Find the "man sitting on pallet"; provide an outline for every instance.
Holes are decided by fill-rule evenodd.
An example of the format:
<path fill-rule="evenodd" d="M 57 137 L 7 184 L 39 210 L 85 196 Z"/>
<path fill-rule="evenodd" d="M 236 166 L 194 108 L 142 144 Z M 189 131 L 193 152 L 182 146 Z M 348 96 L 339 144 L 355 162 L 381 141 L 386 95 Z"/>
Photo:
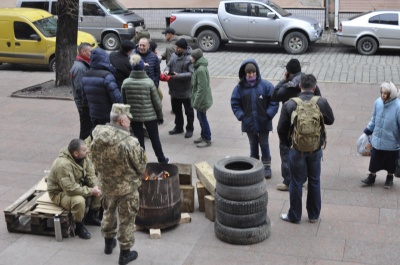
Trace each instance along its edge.
<path fill-rule="evenodd" d="M 100 198 L 101 192 L 98 186 L 98 181 L 94 171 L 94 167 L 91 161 L 87 156 L 88 152 L 88 148 L 85 142 L 80 139 L 74 139 L 69 143 L 68 147 L 62 150 L 59 155 L 54 161 L 47 179 L 47 189 L 52 202 L 70 211 L 76 224 L 75 234 L 84 239 L 90 239 L 91 235 L 84 225 L 83 222 L 86 206 L 86 199 L 91 198 L 89 210 L 85 219 L 85 224 L 90 225 L 100 226 L 101 222 L 97 217 L 97 213 L 100 207 Z"/>

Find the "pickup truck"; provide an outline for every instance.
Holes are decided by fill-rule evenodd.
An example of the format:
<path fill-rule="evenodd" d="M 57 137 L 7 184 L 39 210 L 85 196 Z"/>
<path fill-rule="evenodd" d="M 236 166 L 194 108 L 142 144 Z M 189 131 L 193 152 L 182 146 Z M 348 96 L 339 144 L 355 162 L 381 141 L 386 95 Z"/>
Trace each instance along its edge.
<path fill-rule="evenodd" d="M 171 14 L 169 26 L 175 29 L 177 35 L 184 35 L 192 37 L 196 42 L 199 48 L 206 52 L 213 52 L 227 43 L 254 43 L 283 46 L 287 53 L 292 54 L 299 54 L 304 53 L 307 49 L 309 44 L 315 42 L 321 38 L 323 31 L 321 24 L 314 18 L 306 16 L 293 15 L 269 0 L 252 1 L 254 0 L 230 0 L 228 1 L 221 1 L 217 9 L 185 9 Z"/>

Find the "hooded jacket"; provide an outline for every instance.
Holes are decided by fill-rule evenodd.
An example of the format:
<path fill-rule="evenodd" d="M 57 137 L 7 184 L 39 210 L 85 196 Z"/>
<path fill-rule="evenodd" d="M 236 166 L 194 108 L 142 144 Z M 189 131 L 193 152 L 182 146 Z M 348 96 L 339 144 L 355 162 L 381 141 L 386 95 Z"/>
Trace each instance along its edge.
<path fill-rule="evenodd" d="M 208 69 L 207 70 L 208 63 L 207 59 L 202 56 L 202 57 L 197 60 L 194 64 L 194 72 L 191 80 L 192 86 L 191 103 L 193 108 L 201 112 L 205 112 L 213 105 L 213 100 L 210 85 L 210 81 Z"/>
<path fill-rule="evenodd" d="M 140 53 L 139 47 L 135 48 L 137 49 L 134 49 L 131 55 L 135 54 L 139 54 L 144 62 L 149 64 L 148 68 L 146 65 L 145 70 L 145 71 L 150 79 L 152 79 L 156 88 L 160 87 L 159 86 L 159 80 L 161 71 L 160 68 L 160 62 L 157 55 L 150 50 L 150 48 L 148 49 L 146 53 Z"/>
<path fill-rule="evenodd" d="M 118 125 L 107 124 L 105 125 L 98 125 L 93 131 L 93 140 L 91 144 L 92 158 L 98 174 L 99 183 L 102 193 L 111 196 L 121 196 L 130 193 L 135 193 L 141 184 L 141 176 L 145 170 L 147 162 L 147 158 L 145 152 L 140 146 L 138 140 L 132 136 L 128 130 Z"/>
<path fill-rule="evenodd" d="M 111 109 L 113 103 L 122 103 L 122 97 L 114 76 L 114 68 L 111 66 L 108 54 L 104 50 L 97 48 L 92 51 L 90 60 L 90 69 L 87 71 L 82 79 L 83 95 L 84 104 L 89 106 L 90 116 L 92 120 L 109 120 Z"/>
<path fill-rule="evenodd" d="M 85 197 L 90 197 L 92 192 L 92 188 L 97 185 L 98 182 L 93 165 L 88 157 L 83 160 L 82 165 L 78 164 L 70 153 L 66 147 L 60 153 L 53 163 L 47 178 L 47 190 L 52 201 L 59 193 L 64 192 L 69 196 L 75 196 L 77 195 Z M 60 202 L 54 202 L 58 204 Z"/>
<path fill-rule="evenodd" d="M 231 107 L 234 114 L 239 121 L 242 121 L 242 132 L 251 133 L 266 133 L 272 130 L 272 120 L 279 108 L 279 103 L 271 100 L 272 93 L 274 88 L 271 83 L 261 78 L 259 67 L 254 59 L 248 59 L 243 61 L 239 69 L 239 82 L 233 90 L 231 98 Z M 245 65 L 252 62 L 256 67 L 257 78 L 254 86 L 252 86 L 246 82 Z"/>
<path fill-rule="evenodd" d="M 372 132 L 372 136 L 371 143 L 374 148 L 380 150 L 392 151 L 399 150 L 400 148 L 399 144 L 400 140 L 400 101 L 397 97 L 397 92 L 395 88 L 391 88 L 390 95 L 390 99 L 386 102 L 383 101 L 381 97 L 380 97 L 374 102 L 374 106 L 372 116 L 370 121 L 366 129 Z"/>
<path fill-rule="evenodd" d="M 192 49 L 189 45 L 186 50 L 180 55 L 173 53 L 164 71 L 165 72 L 175 72 L 178 74 L 173 78 L 168 79 L 169 94 L 171 95 L 171 98 L 187 99 L 190 98 L 192 86 L 191 82 L 192 74 L 194 70 L 190 55 L 192 51 Z"/>
<path fill-rule="evenodd" d="M 115 69 L 115 76 L 116 82 L 120 90 L 124 80 L 129 77 L 132 68 L 129 62 L 129 57 L 121 48 L 119 51 L 115 51 L 110 53 L 109 57 L 111 63 Z"/>

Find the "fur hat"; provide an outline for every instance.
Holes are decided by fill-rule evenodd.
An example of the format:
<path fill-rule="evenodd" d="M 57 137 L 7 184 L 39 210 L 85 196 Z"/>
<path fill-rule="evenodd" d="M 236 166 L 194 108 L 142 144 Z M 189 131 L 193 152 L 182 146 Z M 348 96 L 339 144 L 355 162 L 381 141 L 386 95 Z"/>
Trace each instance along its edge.
<path fill-rule="evenodd" d="M 131 113 L 130 112 L 130 107 L 132 106 L 125 104 L 116 103 L 112 105 L 112 106 L 111 112 L 113 112 L 120 115 L 120 114 L 124 114 L 126 115 L 131 119 L 133 118 Z"/>
<path fill-rule="evenodd" d="M 198 49 L 193 50 L 191 54 L 192 58 L 196 60 L 196 61 L 202 57 L 203 55 L 203 51 L 202 53 L 201 49 L 197 48 Z"/>
<path fill-rule="evenodd" d="M 121 43 L 121 50 L 124 52 L 129 52 L 135 48 L 135 46 L 133 42 L 129 40 L 123 40 Z"/>
<path fill-rule="evenodd" d="M 183 49 L 187 49 L 188 44 L 187 43 L 186 39 L 182 38 L 178 40 L 175 44 L 176 46 L 181 48 Z"/>
<path fill-rule="evenodd" d="M 256 70 L 256 66 L 252 63 L 247 63 L 245 67 L 245 69 L 244 69 L 246 74 L 250 72 L 257 72 Z"/>
<path fill-rule="evenodd" d="M 145 70 L 144 69 L 144 63 L 140 56 L 141 55 L 135 54 L 131 56 L 130 60 L 129 60 L 132 67 L 132 70 L 141 71 Z"/>
<path fill-rule="evenodd" d="M 287 72 L 291 73 L 292 74 L 296 74 L 300 72 L 301 72 L 301 68 L 300 63 L 297 59 L 292 59 L 287 63 L 286 68 Z"/>

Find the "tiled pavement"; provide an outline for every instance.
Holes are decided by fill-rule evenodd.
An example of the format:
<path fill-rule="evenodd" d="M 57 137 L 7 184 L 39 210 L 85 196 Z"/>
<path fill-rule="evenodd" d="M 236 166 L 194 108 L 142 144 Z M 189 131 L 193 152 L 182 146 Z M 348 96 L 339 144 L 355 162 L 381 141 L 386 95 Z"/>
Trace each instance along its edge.
<path fill-rule="evenodd" d="M 398 264 L 398 250 L 400 246 L 400 181 L 395 179 L 393 188 L 389 190 L 383 188 L 385 173 L 380 171 L 374 187 L 362 187 L 359 180 L 366 176 L 369 158 L 356 155 L 355 143 L 370 118 L 373 102 L 379 95 L 379 80 L 375 84 L 326 81 L 319 77 L 319 83 L 322 93 L 329 101 L 336 117 L 334 125 L 328 127 L 328 144 L 323 156 L 321 181 L 322 195 L 322 210 L 320 220 L 314 224 L 309 223 L 304 205 L 302 222 L 298 225 L 282 222 L 278 216 L 289 209 L 289 193 L 275 190 L 276 184 L 281 183 L 278 142 L 276 130 L 270 136 L 273 178 L 267 181 L 269 200 L 267 209 L 271 222 L 271 236 L 263 242 L 248 246 L 229 245 L 215 238 L 213 224 L 197 208 L 191 215 L 193 221 L 162 232 L 162 239 L 152 240 L 146 232 L 135 232 L 136 242 L 134 247 L 139 253 L 139 259 L 131 264 L 156 265 L 252 264 L 313 265 Z M 48 169 L 61 148 L 78 135 L 79 121 L 73 101 L 10 98 L 11 92 L 55 78 L 54 74 L 25 68 L 23 72 L 15 68 L 0 71 L 0 172 L 0 209 L 4 209 L 42 178 L 44 170 Z M 280 50 L 265 53 L 223 52 L 219 58 L 219 64 L 229 58 L 233 59 L 220 67 L 232 70 L 232 74 L 218 74 L 213 70 L 212 84 L 214 104 L 208 113 L 213 135 L 213 144 L 210 148 L 198 149 L 192 142 L 200 132 L 196 119 L 194 139 L 186 139 L 181 135 L 169 136 L 168 132 L 174 125 L 170 109 L 166 83 L 162 83 L 165 123 L 159 127 L 161 139 L 165 153 L 172 162 L 191 163 L 206 161 L 212 165 L 224 156 L 249 155 L 247 137 L 240 132 L 240 123 L 236 121 L 231 111 L 229 101 L 231 92 L 237 81 L 236 74 L 241 58 L 255 56 L 258 62 L 265 59 L 265 68 L 269 67 L 267 58 L 275 58 L 273 64 L 286 61 L 289 57 Z M 0 265 L 10 265 L 117 264 L 118 247 L 112 255 L 103 254 L 104 242 L 97 227 L 89 227 L 93 239 L 86 241 L 76 238 L 69 238 L 60 243 L 51 237 L 9 233 L 1 216 L 0 229 Z M 378 61 L 379 65 L 385 64 L 381 56 L 360 58 L 369 61 Z M 148 140 L 146 144 L 150 162 L 156 160 Z M 272 73 L 266 75 L 275 85 L 280 76 Z M 305 54 L 301 58 L 305 61 L 311 55 Z M 273 120 L 275 129 L 279 115 Z M 392 61 L 399 60 L 398 56 L 392 56 Z M 334 65 L 334 61 L 324 63 Z M 192 181 L 197 182 L 195 174 Z M 282 67 L 274 72 L 283 71 Z M 211 59 L 215 56 L 207 53 Z M 390 77 L 398 78 L 398 74 Z"/>

